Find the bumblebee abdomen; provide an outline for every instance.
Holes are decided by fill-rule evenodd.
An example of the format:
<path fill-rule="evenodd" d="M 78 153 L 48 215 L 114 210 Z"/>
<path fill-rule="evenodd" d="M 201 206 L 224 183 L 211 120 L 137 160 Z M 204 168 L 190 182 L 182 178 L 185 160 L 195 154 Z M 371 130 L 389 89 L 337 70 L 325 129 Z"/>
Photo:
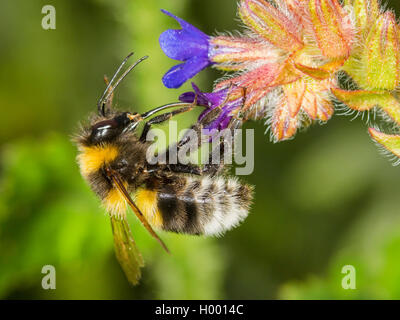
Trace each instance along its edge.
<path fill-rule="evenodd" d="M 139 207 L 154 226 L 167 231 L 190 234 L 219 235 L 234 227 L 247 217 L 252 197 L 252 188 L 245 184 L 240 183 L 237 179 L 224 177 L 218 177 L 212 178 L 207 177 L 181 177 L 171 183 L 165 184 L 152 191 L 148 190 L 143 190 L 138 192 L 136 198 Z M 147 197 L 146 201 L 142 200 Z"/>

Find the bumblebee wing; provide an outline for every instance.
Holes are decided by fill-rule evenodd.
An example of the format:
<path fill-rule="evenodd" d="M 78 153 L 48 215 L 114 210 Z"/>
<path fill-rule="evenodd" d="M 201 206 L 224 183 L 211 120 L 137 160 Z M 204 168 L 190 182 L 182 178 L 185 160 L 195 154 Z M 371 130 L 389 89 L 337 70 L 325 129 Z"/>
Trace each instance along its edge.
<path fill-rule="evenodd" d="M 111 223 L 114 241 L 115 249 L 115 253 L 117 258 L 128 280 L 131 284 L 136 285 L 141 277 L 141 269 L 144 265 L 144 262 L 142 256 L 137 247 L 133 238 L 128 222 L 124 219 L 119 219 L 111 215 Z"/>
<path fill-rule="evenodd" d="M 143 214 L 132 199 L 129 194 L 124 185 L 119 177 L 119 175 L 111 169 L 108 168 L 108 174 L 111 179 L 116 187 L 121 193 L 137 217 L 148 231 L 161 245 L 167 253 L 170 253 L 164 242 L 162 240 L 156 233 L 150 225 Z"/>

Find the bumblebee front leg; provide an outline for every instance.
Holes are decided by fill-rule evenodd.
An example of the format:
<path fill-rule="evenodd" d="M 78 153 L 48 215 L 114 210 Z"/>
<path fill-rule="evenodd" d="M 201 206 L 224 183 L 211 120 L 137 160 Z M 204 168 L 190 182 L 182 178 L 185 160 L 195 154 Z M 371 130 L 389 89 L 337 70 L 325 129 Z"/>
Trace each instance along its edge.
<path fill-rule="evenodd" d="M 146 141 L 146 138 L 149 131 L 152 125 L 157 124 L 159 124 L 166 121 L 170 119 L 174 116 L 181 113 L 187 112 L 193 109 L 194 105 L 193 104 L 170 112 L 164 113 L 153 118 L 146 122 L 144 128 L 140 137 L 140 141 L 142 142 Z"/>
<path fill-rule="evenodd" d="M 213 148 L 208 160 L 208 163 L 203 166 L 202 171 L 203 175 L 205 173 L 212 176 L 216 174 L 221 172 L 225 167 L 226 169 L 225 162 L 225 145 L 226 143 L 224 138 L 221 142 L 220 136 L 216 137 L 219 139 L 218 144 Z M 228 143 L 232 143 L 231 144 L 230 150 L 233 154 L 234 150 L 234 139 L 235 129 L 238 129 L 241 125 L 241 121 L 233 117 L 232 117 L 226 129 L 224 130 L 229 130 L 232 138 Z M 214 163 L 214 159 L 219 159 L 218 163 Z"/>
<path fill-rule="evenodd" d="M 198 165 L 176 163 L 178 164 L 167 164 L 164 169 L 171 172 L 180 173 L 184 173 L 198 175 L 205 175 L 205 174 L 213 176 L 222 171 L 224 167 L 224 159 L 225 143 L 221 141 L 212 151 L 209 157 L 208 163 L 202 166 Z M 219 159 L 220 159 L 218 163 L 213 163 L 213 159 L 215 159 L 218 152 L 219 154 Z M 157 165 L 154 167 L 158 167 Z"/>
<path fill-rule="evenodd" d="M 199 121 L 190 128 L 193 132 L 194 131 L 197 136 L 197 137 L 201 137 L 203 128 L 208 126 L 214 120 L 218 117 L 222 110 L 220 107 L 217 107 L 212 110 L 206 114 L 204 118 L 200 121 Z M 189 131 L 188 133 L 184 135 L 180 141 L 175 145 L 178 150 L 183 146 L 190 141 L 191 137 L 191 135 Z M 202 143 L 201 139 L 198 139 L 198 146 L 196 147 L 201 147 Z"/>
<path fill-rule="evenodd" d="M 188 173 L 198 175 L 203 175 L 205 174 L 213 176 L 221 172 L 225 167 L 224 159 L 225 153 L 225 141 L 220 139 L 214 148 L 209 156 L 208 162 L 202 166 L 198 165 L 185 165 L 180 163 L 174 164 L 170 164 L 166 165 L 166 170 L 171 171 L 177 173 Z M 236 121 L 233 117 L 227 129 L 229 129 L 233 137 L 234 132 L 234 128 L 238 128 L 241 124 Z M 189 142 L 187 140 L 186 143 L 179 144 L 175 145 L 176 150 L 172 152 L 176 152 L 183 146 Z M 168 157 L 171 153 L 171 147 L 166 154 Z M 214 163 L 214 159 L 219 159 L 218 163 Z M 233 146 L 232 149 L 233 152 Z"/>
<path fill-rule="evenodd" d="M 202 120 L 191 126 L 190 130 L 178 141 L 164 151 L 162 158 L 166 159 L 170 159 L 171 155 L 175 158 L 180 149 L 190 141 L 191 141 L 193 130 L 197 138 L 197 149 L 202 145 L 203 141 L 200 139 L 202 135 L 202 129 L 209 124 L 218 116 L 221 111 L 219 108 L 215 108 L 208 113 Z"/>
<path fill-rule="evenodd" d="M 215 154 L 218 152 L 224 154 L 224 143 L 215 148 L 210 156 L 209 163 L 203 166 L 195 165 L 187 165 L 179 163 L 175 164 L 168 164 L 165 169 L 176 173 L 188 173 L 197 175 L 208 174 L 214 175 L 219 172 L 223 165 L 223 157 L 220 156 L 221 162 L 218 164 L 212 164 L 211 160 L 215 158 Z M 210 124 L 213 120 L 217 118 L 222 110 L 221 108 L 217 107 L 209 112 L 203 119 L 192 126 L 190 131 L 182 137 L 182 139 L 166 150 L 162 158 L 166 159 L 170 159 L 171 155 L 177 155 L 177 154 L 181 148 L 191 141 L 192 134 L 193 130 L 198 138 L 202 136 L 202 129 Z M 203 142 L 201 139 L 197 139 L 197 149 L 201 146 Z"/>
<path fill-rule="evenodd" d="M 224 168 L 225 142 L 221 143 L 221 140 L 218 145 L 213 149 L 211 154 L 210 154 L 208 163 L 202 166 L 196 165 L 188 165 L 179 163 L 166 165 L 165 170 L 177 173 L 186 173 L 198 175 L 208 174 L 210 175 L 214 175 L 218 173 Z M 162 114 L 152 119 L 146 123 L 140 139 L 144 141 L 152 124 L 157 124 L 167 120 L 176 114 L 191 110 L 193 106 L 188 106 L 168 113 Z M 202 129 L 212 123 L 219 115 L 223 108 L 217 107 L 212 110 L 200 121 L 190 128 L 194 131 L 197 137 L 201 137 Z M 189 133 L 184 135 L 182 139 L 166 150 L 163 158 L 170 159 L 171 153 L 176 153 L 191 140 L 191 134 Z M 240 120 L 233 117 L 227 127 L 231 132 L 232 136 L 234 133 L 234 129 L 238 128 L 241 124 Z M 216 158 L 217 153 L 219 153 L 219 163 L 213 163 L 212 160 Z M 203 142 L 201 139 L 198 139 L 197 149 L 201 146 Z"/>

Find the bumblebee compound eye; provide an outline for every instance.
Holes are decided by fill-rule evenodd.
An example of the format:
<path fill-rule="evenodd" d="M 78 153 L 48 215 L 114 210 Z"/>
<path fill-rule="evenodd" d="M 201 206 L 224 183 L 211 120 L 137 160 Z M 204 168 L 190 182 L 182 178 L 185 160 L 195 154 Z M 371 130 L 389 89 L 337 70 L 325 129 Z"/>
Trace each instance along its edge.
<path fill-rule="evenodd" d="M 95 144 L 102 142 L 110 141 L 118 137 L 124 130 L 130 126 L 132 122 L 131 118 L 132 114 L 126 112 L 111 119 L 101 121 L 92 126 L 91 130 L 90 141 Z"/>

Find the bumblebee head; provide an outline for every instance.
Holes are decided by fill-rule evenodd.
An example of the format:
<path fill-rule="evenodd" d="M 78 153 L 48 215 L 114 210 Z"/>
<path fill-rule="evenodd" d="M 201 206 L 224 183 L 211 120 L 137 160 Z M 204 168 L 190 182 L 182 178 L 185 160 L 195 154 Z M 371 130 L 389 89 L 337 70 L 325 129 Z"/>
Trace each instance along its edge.
<path fill-rule="evenodd" d="M 124 112 L 116 115 L 109 119 L 103 120 L 98 121 L 91 126 L 89 138 L 89 142 L 94 145 L 106 142 L 110 142 L 114 140 L 122 134 L 129 131 L 134 131 L 137 125 L 141 120 L 141 116 L 137 113 Z"/>
<path fill-rule="evenodd" d="M 95 118 L 90 127 L 85 129 L 84 138 L 79 140 L 86 145 L 96 145 L 107 142 L 111 142 L 117 138 L 122 134 L 129 131 L 134 131 L 137 125 L 142 119 L 140 114 L 127 112 L 115 112 L 111 107 L 114 91 L 130 71 L 134 69 L 134 67 L 144 60 L 148 58 L 146 55 L 138 60 L 125 71 L 119 79 L 115 81 L 117 76 L 126 62 L 133 55 L 133 51 L 125 58 L 109 82 L 105 75 L 105 81 L 107 86 L 97 104 L 98 110 L 98 116 Z"/>
<path fill-rule="evenodd" d="M 158 112 L 167 108 L 176 107 L 187 106 L 187 103 L 175 103 L 164 105 L 148 111 L 141 114 L 128 112 L 116 112 L 112 107 L 113 92 L 127 75 L 132 70 L 141 62 L 149 57 L 145 56 L 141 58 L 134 63 L 116 80 L 117 76 L 126 62 L 134 53 L 130 53 L 123 61 L 109 82 L 105 76 L 105 81 L 107 86 L 97 104 L 98 112 L 97 116 L 92 117 L 91 124 L 89 127 L 84 126 L 83 131 L 76 139 L 78 143 L 80 143 L 85 146 L 95 146 L 104 143 L 114 142 L 117 138 L 126 133 L 134 132 L 137 126 L 141 121 L 146 119 Z"/>

